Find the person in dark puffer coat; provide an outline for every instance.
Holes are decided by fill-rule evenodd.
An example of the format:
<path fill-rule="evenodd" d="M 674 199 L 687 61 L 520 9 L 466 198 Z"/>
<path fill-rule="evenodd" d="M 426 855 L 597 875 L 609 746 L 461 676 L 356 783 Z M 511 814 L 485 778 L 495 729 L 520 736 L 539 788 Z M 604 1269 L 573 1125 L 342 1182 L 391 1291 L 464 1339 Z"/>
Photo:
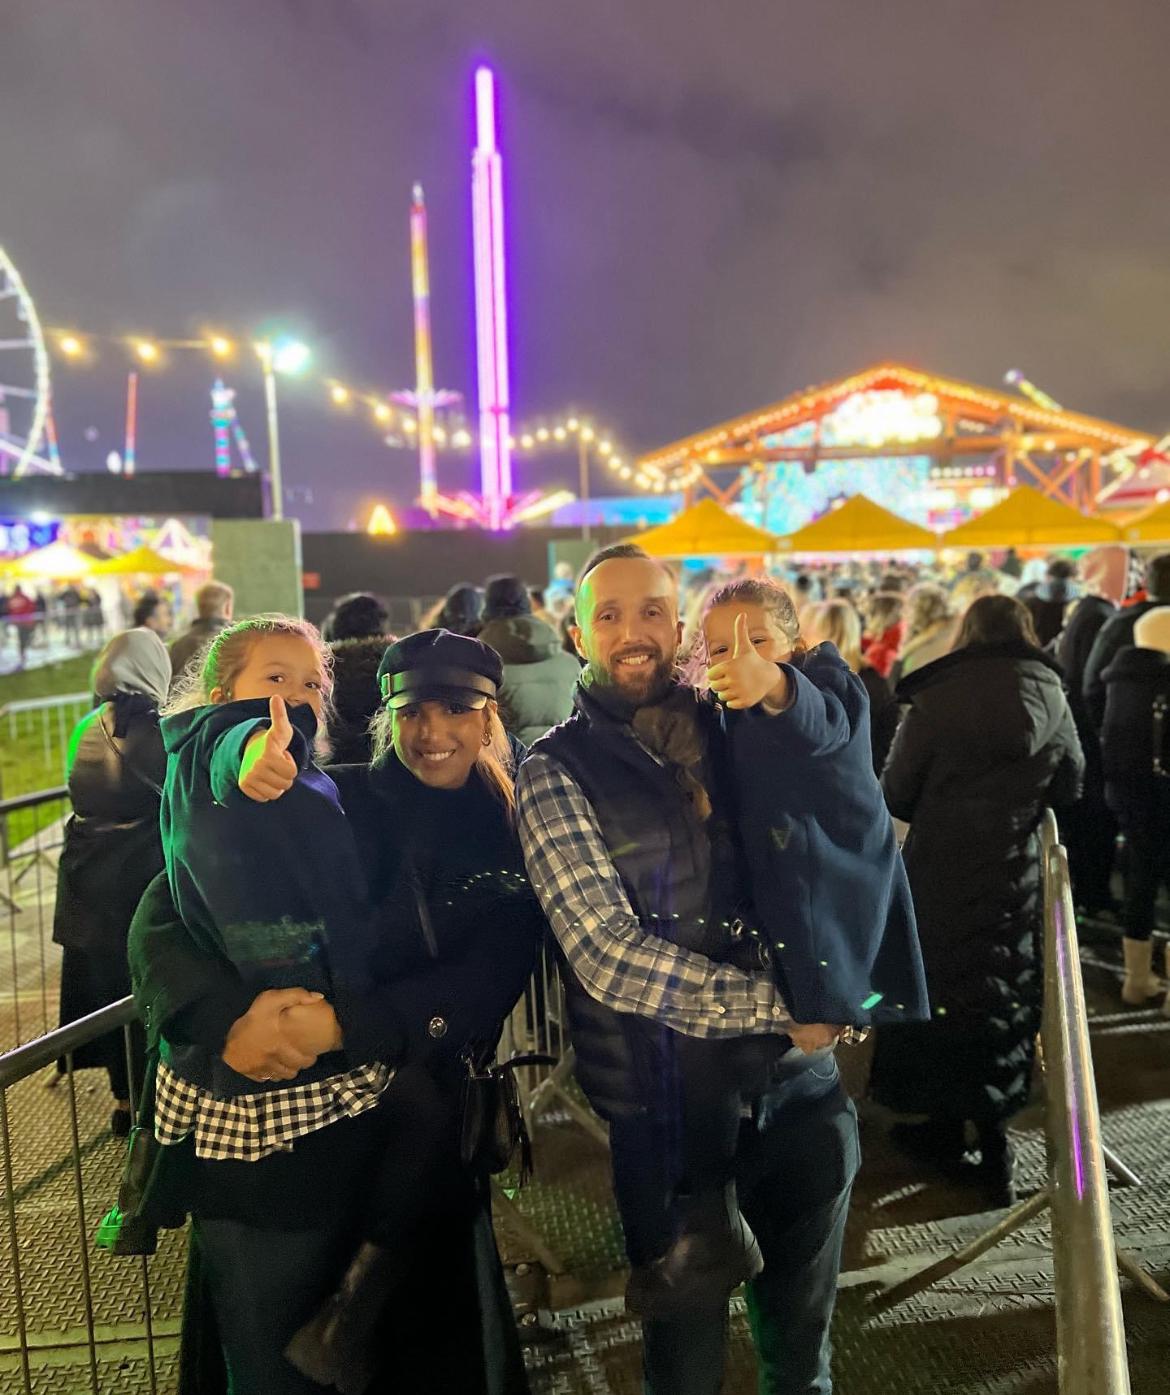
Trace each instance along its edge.
<path fill-rule="evenodd" d="M 1103 673 L 1121 649 L 1134 643 L 1134 627 L 1141 615 L 1157 607 L 1170 605 L 1170 552 L 1150 558 L 1145 567 L 1145 599 L 1126 602 L 1117 614 L 1107 620 L 1098 633 L 1085 666 L 1083 691 L 1087 708 L 1094 723 L 1099 727 L 1104 718 L 1106 694 Z"/>
<path fill-rule="evenodd" d="M 1135 646 L 1121 649 L 1103 673 L 1107 696 L 1101 744 L 1106 800 L 1125 834 L 1124 885 L 1125 893 L 1123 909 L 1125 976 L 1121 994 L 1124 1003 L 1138 1007 L 1162 993 L 1163 985 L 1152 971 L 1152 936 L 1158 892 L 1162 885 L 1170 886 L 1170 609 L 1169 605 L 1144 612 L 1134 627 Z M 1169 997 L 1164 1008 L 1170 1014 Z"/>
<path fill-rule="evenodd" d="M 528 590 L 517 576 L 501 575 L 488 579 L 482 629 L 477 636 L 499 654 L 504 666 L 500 697 L 500 715 L 508 733 L 527 747 L 570 714 L 573 709 L 573 691 L 581 670 L 578 661 L 562 650 L 559 635 L 545 622 L 533 614 Z"/>
<path fill-rule="evenodd" d="M 1062 818 L 1061 838 L 1067 849 L 1075 904 L 1088 916 L 1111 914 L 1116 909 L 1111 885 L 1118 828 L 1116 819 L 1106 803 L 1098 730 L 1084 698 L 1084 679 L 1089 658 L 1098 633 L 1115 617 L 1125 585 L 1129 555 L 1124 547 L 1111 545 L 1096 549 L 1082 561 L 1081 576 L 1087 593 L 1074 603 L 1053 651 L 1064 672 L 1069 700 L 1087 764 L 1081 798 Z"/>
<path fill-rule="evenodd" d="M 371 722 L 382 704 L 377 671 L 386 647 L 395 640 L 392 635 L 334 640 L 328 647 L 332 655 L 333 687 L 330 706 L 327 716 L 329 759 L 336 765 L 367 764 L 372 758 Z"/>
<path fill-rule="evenodd" d="M 966 1122 L 975 1124 L 982 1157 L 977 1176 L 997 1204 L 1009 1204 L 1014 1189 L 1006 1123 L 1028 1100 L 1042 995 L 1040 952 L 1042 881 L 1038 831 L 1045 806 L 1065 807 L 1077 797 L 1085 763 L 1057 665 L 1039 648 L 1028 611 L 1014 597 L 984 596 L 973 603 L 963 620 L 955 651 L 911 675 L 899 688 L 898 697 L 909 705 L 881 779 L 891 813 L 911 824 L 904 849 L 934 1016 L 930 1023 L 880 1028 L 871 1079 L 873 1097 L 898 1112 L 928 1115 L 926 1124 L 896 1126 L 894 1141 L 962 1176 Z"/>

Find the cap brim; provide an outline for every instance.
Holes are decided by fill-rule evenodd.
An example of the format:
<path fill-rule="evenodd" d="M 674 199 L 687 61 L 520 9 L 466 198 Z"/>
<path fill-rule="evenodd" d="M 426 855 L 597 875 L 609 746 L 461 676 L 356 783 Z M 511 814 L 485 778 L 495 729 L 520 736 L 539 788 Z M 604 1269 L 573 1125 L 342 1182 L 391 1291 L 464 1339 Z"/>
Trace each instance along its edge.
<path fill-rule="evenodd" d="M 421 685 L 406 691 L 400 691 L 385 698 L 385 705 L 392 710 L 396 710 L 428 701 L 454 702 L 464 706 L 471 710 L 482 710 L 490 700 L 486 694 L 471 689 L 431 685 Z"/>

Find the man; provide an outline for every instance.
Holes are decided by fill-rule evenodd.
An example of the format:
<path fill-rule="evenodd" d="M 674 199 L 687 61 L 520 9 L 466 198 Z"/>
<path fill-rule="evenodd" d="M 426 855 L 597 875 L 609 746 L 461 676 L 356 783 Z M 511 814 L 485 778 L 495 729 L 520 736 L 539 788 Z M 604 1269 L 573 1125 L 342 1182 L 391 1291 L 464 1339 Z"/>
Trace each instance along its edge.
<path fill-rule="evenodd" d="M 1041 647 L 1047 647 L 1063 630 L 1068 607 L 1077 596 L 1075 563 L 1064 557 L 1054 557 L 1047 565 L 1044 581 L 1034 591 L 1019 597 L 1030 613 Z"/>
<path fill-rule="evenodd" d="M 715 1042 L 750 1036 L 776 1039 L 771 1075 L 746 1107 L 736 1165 L 739 1203 L 764 1255 L 765 1269 L 749 1286 L 749 1304 L 763 1387 L 781 1395 L 830 1390 L 828 1337 L 850 1190 L 859 1159 L 854 1108 L 842 1090 L 832 1055 L 808 1057 L 788 1048 L 790 1037 L 810 1052 L 835 1040 L 835 1028 L 794 1026 L 767 971 L 745 971 L 714 958 L 728 953 L 730 907 L 745 898 L 742 871 L 694 814 L 695 802 L 726 773 L 718 718 L 674 679 L 681 629 L 674 578 L 636 546 L 618 545 L 594 555 L 578 586 L 574 640 L 586 664 L 571 718 L 538 743 L 520 769 L 517 790 L 519 824 L 528 870 L 559 945 L 580 1083 L 597 1112 L 609 1122 L 615 1190 L 634 1274 L 630 1289 L 675 1249 L 677 1239 L 662 1208 L 661 1157 L 646 1145 L 646 1079 L 679 1055 L 679 1039 Z M 715 1395 L 722 1381 L 727 1327 L 727 1286 L 684 1317 L 643 1321 L 647 1395 Z"/>
<path fill-rule="evenodd" d="M 153 629 L 164 642 L 170 634 L 173 624 L 173 613 L 170 601 L 149 590 L 142 595 L 135 605 L 132 614 L 133 627 Z"/>
<path fill-rule="evenodd" d="M 1170 552 L 1150 558 L 1145 571 L 1146 600 L 1125 606 L 1102 626 L 1094 642 L 1084 672 L 1084 697 L 1091 719 L 1099 730 L 1104 718 L 1106 699 L 1104 672 L 1121 649 L 1134 643 L 1134 627 L 1140 616 L 1157 607 L 1170 605 Z"/>
<path fill-rule="evenodd" d="M 170 653 L 173 677 L 178 679 L 191 662 L 201 655 L 213 638 L 231 623 L 234 597 L 231 586 L 214 579 L 200 588 L 195 594 L 197 616 L 186 632 L 177 638 L 171 646 Z"/>

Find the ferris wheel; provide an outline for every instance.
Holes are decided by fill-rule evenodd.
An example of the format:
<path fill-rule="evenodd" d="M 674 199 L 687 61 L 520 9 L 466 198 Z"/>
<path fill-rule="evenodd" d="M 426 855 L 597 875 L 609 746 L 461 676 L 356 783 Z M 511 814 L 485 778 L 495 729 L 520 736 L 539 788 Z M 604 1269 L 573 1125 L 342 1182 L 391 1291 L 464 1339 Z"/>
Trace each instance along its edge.
<path fill-rule="evenodd" d="M 59 473 L 60 467 L 38 453 L 48 420 L 50 397 L 49 359 L 35 306 L 15 265 L 0 245 L 0 472 L 19 476 L 31 469 Z"/>

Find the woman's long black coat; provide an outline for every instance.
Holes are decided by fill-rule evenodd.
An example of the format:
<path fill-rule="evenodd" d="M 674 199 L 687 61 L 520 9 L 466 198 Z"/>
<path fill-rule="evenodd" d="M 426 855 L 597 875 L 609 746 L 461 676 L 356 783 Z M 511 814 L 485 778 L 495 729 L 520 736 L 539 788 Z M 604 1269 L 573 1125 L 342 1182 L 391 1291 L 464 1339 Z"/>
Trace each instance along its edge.
<path fill-rule="evenodd" d="M 1041 956 L 1042 892 L 1038 831 L 1045 806 L 1067 806 L 1077 796 L 1084 761 L 1058 667 L 1041 651 L 1022 646 L 966 647 L 908 676 L 897 696 L 909 705 L 881 779 L 891 813 L 912 825 L 903 850 L 915 906 L 933 1016 L 931 1023 L 880 1029 L 871 1084 L 875 1098 L 899 1111 L 945 1115 L 987 1123 L 1010 1116 L 1027 1101 L 1042 994 Z"/>

